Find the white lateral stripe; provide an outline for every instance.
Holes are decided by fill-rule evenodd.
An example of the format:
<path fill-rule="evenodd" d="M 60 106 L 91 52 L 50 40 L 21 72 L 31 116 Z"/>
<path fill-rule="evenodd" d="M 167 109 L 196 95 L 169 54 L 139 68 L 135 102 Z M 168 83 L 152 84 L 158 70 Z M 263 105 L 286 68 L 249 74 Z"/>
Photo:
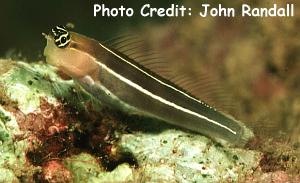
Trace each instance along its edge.
<path fill-rule="evenodd" d="M 204 105 L 209 108 L 213 108 L 209 106 L 203 102 L 195 98 L 180 90 L 179 90 L 176 88 L 158 79 L 145 71 L 128 61 L 111 50 L 100 43 L 98 44 L 108 51 L 119 58 L 135 68 L 142 72 L 146 75 L 157 81 L 161 84 L 163 84 L 163 85 L 168 87 L 178 92 L 195 101 L 203 105 Z"/>
<path fill-rule="evenodd" d="M 154 99 L 159 101 L 174 108 L 175 108 L 184 112 L 195 116 L 208 121 L 227 130 L 236 135 L 236 132 L 226 126 L 219 123 L 206 117 L 195 112 L 180 106 L 165 99 L 161 97 L 156 95 L 145 89 L 135 83 L 134 83 L 126 78 L 115 72 L 109 68 L 104 64 L 99 62 L 95 62 L 97 63 L 103 68 L 116 77 L 122 81 L 138 90 L 143 93 L 149 96 Z"/>

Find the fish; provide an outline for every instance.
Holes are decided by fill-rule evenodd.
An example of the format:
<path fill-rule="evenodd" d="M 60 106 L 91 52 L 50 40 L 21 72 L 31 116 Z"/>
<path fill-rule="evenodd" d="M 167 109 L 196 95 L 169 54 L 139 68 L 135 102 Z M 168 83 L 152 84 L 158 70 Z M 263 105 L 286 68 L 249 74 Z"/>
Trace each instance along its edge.
<path fill-rule="evenodd" d="M 236 146 L 244 146 L 253 136 L 253 132 L 243 123 L 215 108 L 189 93 L 183 88 L 149 69 L 124 53 L 102 42 L 96 40 L 75 32 L 67 30 L 64 26 L 54 26 L 49 34 L 44 34 L 47 43 L 44 49 L 44 54 L 47 63 L 53 66 L 71 78 L 84 89 L 84 90 L 110 108 L 118 110 L 128 115 L 135 114 L 160 120 L 169 124 L 204 135 L 218 142 L 225 143 Z"/>

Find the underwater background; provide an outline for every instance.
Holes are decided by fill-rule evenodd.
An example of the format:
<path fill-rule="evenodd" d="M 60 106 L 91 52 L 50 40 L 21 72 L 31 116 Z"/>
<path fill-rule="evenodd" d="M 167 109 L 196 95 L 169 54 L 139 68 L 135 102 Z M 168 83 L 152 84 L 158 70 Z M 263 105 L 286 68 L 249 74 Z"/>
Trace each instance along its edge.
<path fill-rule="evenodd" d="M 174 71 L 184 72 L 193 77 L 200 73 L 208 74 L 216 83 L 210 86 L 211 92 L 205 95 L 206 101 L 220 107 L 252 128 L 257 138 L 247 146 L 248 149 L 263 152 L 263 158 L 259 163 L 263 172 L 280 172 L 279 176 L 289 175 L 290 180 L 299 180 L 300 136 L 300 38 L 299 30 L 300 26 L 299 2 L 294 1 L 288 1 L 295 4 L 296 16 L 291 18 L 248 18 L 237 17 L 233 18 L 215 17 L 202 18 L 197 16 L 181 18 L 146 18 L 139 16 L 119 18 L 93 17 L 93 9 L 92 4 L 104 2 L 108 7 L 118 7 L 122 4 L 117 0 L 105 1 L 60 1 L 56 0 L 48 1 L 22 1 L 12 0 L 1 2 L 0 13 L 1 26 L 0 31 L 0 58 L 4 59 L 21 60 L 31 64 L 44 59 L 43 52 L 46 42 L 41 32 L 47 33 L 55 25 L 65 25 L 69 23 L 74 24 L 74 31 L 99 40 L 106 40 L 122 34 L 136 35 L 144 40 L 144 46 L 160 52 L 167 59 L 170 66 Z M 270 6 L 270 1 L 266 0 L 246 2 L 242 0 L 233 2 L 223 1 L 219 2 L 213 1 L 209 2 L 212 6 L 221 3 L 225 6 L 239 8 L 243 2 L 258 7 Z M 172 3 L 184 4 L 198 10 L 201 4 L 208 1 L 154 1 L 150 2 L 153 7 L 167 7 Z M 147 1 L 127 1 L 121 3 L 127 7 L 131 7 L 136 10 Z M 271 2 L 283 6 L 288 2 L 279 0 Z"/>

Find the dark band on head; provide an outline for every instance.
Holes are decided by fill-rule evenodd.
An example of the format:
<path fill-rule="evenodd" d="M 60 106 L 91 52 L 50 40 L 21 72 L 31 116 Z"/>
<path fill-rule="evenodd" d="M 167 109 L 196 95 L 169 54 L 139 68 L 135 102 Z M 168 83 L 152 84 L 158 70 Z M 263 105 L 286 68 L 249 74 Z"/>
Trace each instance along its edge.
<path fill-rule="evenodd" d="M 63 48 L 67 46 L 68 46 L 68 45 L 70 41 L 70 35 L 66 28 L 63 26 L 57 26 L 51 29 L 51 33 L 54 38 L 55 43 L 59 48 Z"/>

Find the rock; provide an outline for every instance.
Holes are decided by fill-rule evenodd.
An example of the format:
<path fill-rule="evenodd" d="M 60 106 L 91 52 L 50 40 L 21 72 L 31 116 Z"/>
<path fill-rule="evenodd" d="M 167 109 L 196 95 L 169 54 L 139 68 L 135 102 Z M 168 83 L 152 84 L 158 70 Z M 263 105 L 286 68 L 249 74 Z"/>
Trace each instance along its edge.
<path fill-rule="evenodd" d="M 260 152 L 238 148 L 224 147 L 201 135 L 184 131 L 151 119 L 128 117 L 115 111 L 108 110 L 88 94 L 75 85 L 72 80 L 66 81 L 58 77 L 53 68 L 43 63 L 34 63 L 16 62 L 9 60 L 0 60 L 0 138 L 1 142 L 0 161 L 0 182 L 44 181 L 53 182 L 180 182 L 206 182 L 235 181 L 242 180 L 258 168 L 261 156 Z"/>
<path fill-rule="evenodd" d="M 120 146 L 133 154 L 137 159 L 139 166 L 144 170 L 141 174 L 143 181 L 148 182 L 209 182 L 236 181 L 248 174 L 251 174 L 254 168 L 258 166 L 258 161 L 260 158 L 260 153 L 254 151 L 239 149 L 223 147 L 202 136 L 183 132 L 176 130 L 167 130 L 159 134 L 148 134 L 140 133 L 123 135 L 121 139 Z"/>

